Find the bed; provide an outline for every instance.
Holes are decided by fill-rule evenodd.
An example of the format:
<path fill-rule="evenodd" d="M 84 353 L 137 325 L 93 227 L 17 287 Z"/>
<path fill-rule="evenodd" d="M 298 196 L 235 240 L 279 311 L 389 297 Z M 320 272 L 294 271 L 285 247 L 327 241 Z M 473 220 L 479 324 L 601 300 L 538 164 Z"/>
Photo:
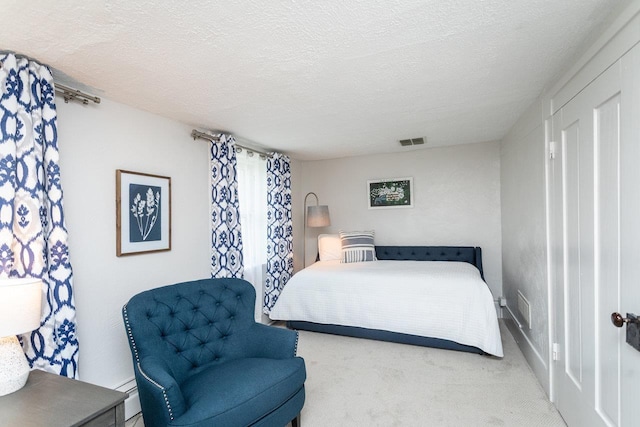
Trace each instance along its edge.
<path fill-rule="evenodd" d="M 321 260 L 295 274 L 284 288 L 270 314 L 270 319 L 286 321 L 289 328 L 478 353 L 503 357 L 502 344 L 493 297 L 483 278 L 481 251 L 480 247 L 424 246 L 375 246 L 375 261 L 344 263 L 337 259 Z"/>

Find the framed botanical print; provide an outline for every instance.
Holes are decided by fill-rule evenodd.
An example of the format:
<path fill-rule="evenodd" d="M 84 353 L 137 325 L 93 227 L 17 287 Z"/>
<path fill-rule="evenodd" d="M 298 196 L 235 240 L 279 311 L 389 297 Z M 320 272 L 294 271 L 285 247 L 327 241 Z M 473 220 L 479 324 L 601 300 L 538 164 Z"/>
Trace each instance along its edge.
<path fill-rule="evenodd" d="M 380 179 L 367 181 L 367 187 L 368 209 L 395 208 L 413 208 L 413 179 L 410 177 L 403 178 Z"/>
<path fill-rule="evenodd" d="M 121 256 L 153 252 L 166 251 L 171 250 L 171 181 L 170 177 L 120 170 L 116 170 L 116 255 Z"/>

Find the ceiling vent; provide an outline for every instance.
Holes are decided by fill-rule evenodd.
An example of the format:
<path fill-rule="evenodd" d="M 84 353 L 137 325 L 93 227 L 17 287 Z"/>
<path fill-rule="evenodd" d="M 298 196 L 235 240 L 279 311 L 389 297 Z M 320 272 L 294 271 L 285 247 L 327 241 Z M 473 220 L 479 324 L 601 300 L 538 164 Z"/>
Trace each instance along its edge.
<path fill-rule="evenodd" d="M 404 139 L 399 141 L 402 147 L 403 146 L 422 145 L 425 143 L 425 139 L 422 137 L 418 137 L 420 138 Z"/>

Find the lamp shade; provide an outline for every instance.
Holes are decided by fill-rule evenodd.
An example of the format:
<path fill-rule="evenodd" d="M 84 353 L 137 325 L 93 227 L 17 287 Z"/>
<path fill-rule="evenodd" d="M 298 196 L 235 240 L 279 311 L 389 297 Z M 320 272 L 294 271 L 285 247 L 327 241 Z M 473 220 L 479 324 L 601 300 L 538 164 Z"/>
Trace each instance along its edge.
<path fill-rule="evenodd" d="M 42 291 L 42 282 L 40 279 L 32 278 L 12 279 L 0 279 L 0 337 L 5 337 L 30 332 L 40 327 Z"/>
<path fill-rule="evenodd" d="M 307 227 L 325 227 L 331 225 L 329 211 L 327 205 L 317 205 L 315 206 L 308 206 L 307 211 Z"/>

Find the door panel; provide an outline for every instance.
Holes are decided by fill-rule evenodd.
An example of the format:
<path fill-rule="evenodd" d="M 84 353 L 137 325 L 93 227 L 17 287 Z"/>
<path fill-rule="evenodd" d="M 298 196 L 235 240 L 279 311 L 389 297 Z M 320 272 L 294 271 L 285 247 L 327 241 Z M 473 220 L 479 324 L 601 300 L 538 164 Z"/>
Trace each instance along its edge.
<path fill-rule="evenodd" d="M 620 106 L 620 97 L 618 93 L 594 110 L 595 121 L 596 183 L 595 189 L 597 214 L 596 225 L 596 234 L 598 238 L 595 261 L 596 275 L 596 335 L 595 339 L 596 359 L 596 410 L 609 425 L 619 425 L 620 378 L 618 374 L 621 342 L 619 335 L 613 328 L 609 320 L 611 314 L 619 304 L 620 296 L 619 241 L 620 236 L 619 219 L 620 184 L 619 180 Z"/>
<path fill-rule="evenodd" d="M 566 319 L 565 324 L 565 334 L 567 338 L 565 347 L 566 359 L 565 372 L 576 387 L 581 390 L 582 384 L 582 342 L 581 279 L 580 262 L 581 254 L 580 239 L 581 233 L 580 196 L 580 185 L 581 177 L 580 160 L 581 146 L 579 137 L 580 121 L 575 121 L 562 130 L 562 147 L 565 154 L 564 181 L 565 207 L 564 223 L 566 235 L 564 251 L 565 255 L 564 302 Z"/>
<path fill-rule="evenodd" d="M 551 208 L 553 217 L 551 244 L 552 255 L 554 275 L 555 317 L 555 340 L 561 349 L 557 363 L 553 370 L 556 404 L 569 426 L 592 426 L 619 425 L 620 392 L 619 358 L 615 351 L 619 339 L 618 332 L 610 326 L 609 317 L 604 315 L 619 298 L 619 244 L 620 238 L 619 215 L 619 171 L 620 112 L 621 108 L 619 66 L 614 66 L 586 88 L 552 118 L 553 140 L 560 142 L 558 155 L 551 165 L 551 184 L 554 188 Z M 558 224 L 557 219 L 561 216 L 563 221 Z"/>

